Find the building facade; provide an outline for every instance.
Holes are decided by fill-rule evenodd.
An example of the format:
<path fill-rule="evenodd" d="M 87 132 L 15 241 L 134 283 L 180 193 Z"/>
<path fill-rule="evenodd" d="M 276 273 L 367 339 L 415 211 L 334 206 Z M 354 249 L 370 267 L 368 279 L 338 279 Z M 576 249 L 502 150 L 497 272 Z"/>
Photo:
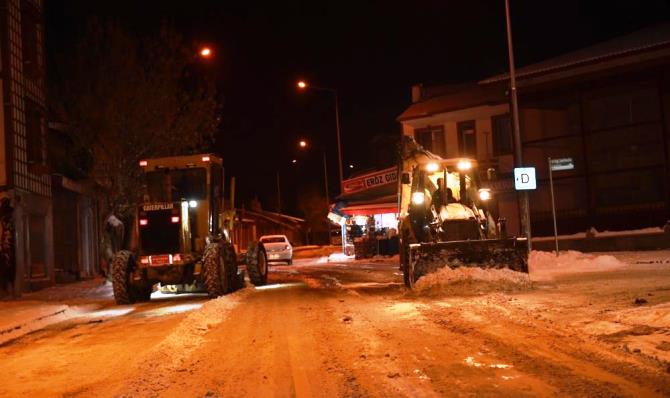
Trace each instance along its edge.
<path fill-rule="evenodd" d="M 599 230 L 621 230 L 663 225 L 670 217 L 670 72 L 670 24 L 653 27 L 519 69 L 518 78 L 521 134 L 524 166 L 536 167 L 539 188 L 530 193 L 532 227 L 536 235 L 549 235 L 552 230 L 548 158 L 571 158 L 575 169 L 554 172 L 554 176 L 559 233 L 579 232 L 593 226 Z M 453 88 L 414 89 L 414 103 L 399 117 L 404 134 L 412 136 L 430 150 L 448 157 L 474 157 L 497 171 L 498 180 L 493 183 L 496 195 L 495 207 L 500 216 L 507 218 L 510 231 L 519 232 L 518 202 L 511 177 L 514 163 L 508 96 L 508 75 L 492 77 L 470 85 Z"/>
<path fill-rule="evenodd" d="M 44 30 L 42 0 L 2 0 L 0 4 L 0 71 L 2 103 L 0 110 L 0 189 L 3 195 L 10 198 L 15 209 L 17 278 L 15 286 L 18 291 L 54 284 L 53 243 L 53 215 L 51 195 L 51 181 L 46 162 L 46 118 Z"/>

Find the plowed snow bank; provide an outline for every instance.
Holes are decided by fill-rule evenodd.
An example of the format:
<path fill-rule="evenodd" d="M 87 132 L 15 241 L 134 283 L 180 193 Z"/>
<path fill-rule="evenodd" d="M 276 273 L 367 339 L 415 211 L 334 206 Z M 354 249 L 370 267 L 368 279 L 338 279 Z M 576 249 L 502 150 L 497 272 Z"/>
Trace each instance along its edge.
<path fill-rule="evenodd" d="M 415 286 L 415 291 L 421 294 L 447 293 L 452 294 L 474 294 L 492 291 L 511 291 L 524 290 L 530 288 L 530 280 L 527 274 L 513 271 L 508 269 L 484 269 L 476 267 L 459 267 L 455 269 L 445 267 L 435 272 L 424 276 L 418 280 Z"/>
<path fill-rule="evenodd" d="M 206 334 L 211 329 L 225 320 L 233 309 L 238 305 L 243 298 L 250 294 L 251 289 L 244 289 L 235 293 L 223 296 L 208 301 L 199 309 L 192 312 L 161 342 L 154 347 L 140 362 L 136 372 L 137 378 L 129 382 L 118 395 L 123 397 L 138 396 L 158 396 L 168 385 L 163 375 L 176 374 L 186 371 L 185 364 L 194 351 L 204 344 Z"/>
<path fill-rule="evenodd" d="M 529 265 L 530 275 L 532 280 L 543 280 L 550 279 L 557 275 L 586 272 L 597 272 L 614 270 L 623 268 L 628 265 L 611 255 L 599 255 L 587 254 L 575 251 L 569 251 L 561 252 L 558 258 L 553 252 L 531 251 L 529 258 Z"/>

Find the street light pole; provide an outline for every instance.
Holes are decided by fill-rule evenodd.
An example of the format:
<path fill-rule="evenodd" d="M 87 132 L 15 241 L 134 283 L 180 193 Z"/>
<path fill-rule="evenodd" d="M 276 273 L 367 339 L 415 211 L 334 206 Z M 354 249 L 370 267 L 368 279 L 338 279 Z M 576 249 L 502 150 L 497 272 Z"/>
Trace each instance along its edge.
<path fill-rule="evenodd" d="M 513 125 L 514 141 L 514 149 L 515 167 L 523 167 L 523 162 L 520 131 L 519 115 L 517 93 L 515 71 L 515 67 L 513 47 L 509 0 L 505 0 L 506 23 L 510 77 L 510 89 Z M 528 192 L 524 190 L 521 193 L 521 222 L 523 230 L 528 242 L 528 251 L 532 250 Z"/>
<path fill-rule="evenodd" d="M 327 166 L 326 153 L 327 152 L 323 151 L 323 161 L 324 175 L 325 195 L 327 209 L 329 206 L 329 192 L 328 181 Z"/>
<path fill-rule="evenodd" d="M 334 98 L 335 117 L 337 142 L 338 161 L 339 181 L 341 190 L 343 178 L 343 163 L 342 159 L 341 138 L 340 120 L 339 111 L 339 101 L 338 94 L 336 89 L 316 86 L 311 85 L 301 79 L 297 84 L 298 88 L 302 90 L 311 89 L 329 92 L 333 94 Z"/>
<path fill-rule="evenodd" d="M 327 156 L 325 148 L 322 148 L 323 169 L 324 177 L 325 199 L 326 211 L 329 211 L 330 202 L 329 187 L 328 177 L 327 160 Z M 300 140 L 298 146 L 303 149 L 306 149 L 308 146 L 308 142 L 305 140 Z M 330 223 L 326 217 L 326 226 L 327 236 L 330 240 Z"/>
<path fill-rule="evenodd" d="M 279 171 L 276 172 L 277 193 L 277 213 L 281 213 L 281 199 L 280 180 Z"/>
<path fill-rule="evenodd" d="M 338 160 L 339 174 L 340 190 L 342 185 L 343 177 L 343 168 L 342 161 L 341 142 L 340 124 L 339 111 L 339 101 L 337 91 L 333 89 L 335 104 L 335 108 L 336 128 L 337 138 Z"/>

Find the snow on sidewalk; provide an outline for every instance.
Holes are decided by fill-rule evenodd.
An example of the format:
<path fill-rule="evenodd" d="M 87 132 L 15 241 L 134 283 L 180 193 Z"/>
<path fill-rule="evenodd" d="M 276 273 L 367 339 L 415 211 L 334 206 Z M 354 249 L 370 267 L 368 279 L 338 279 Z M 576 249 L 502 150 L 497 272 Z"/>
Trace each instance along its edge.
<path fill-rule="evenodd" d="M 622 269 L 629 265 L 610 254 L 588 254 L 576 251 L 561 251 L 558 257 L 554 252 L 532 251 L 529 256 L 529 270 L 531 279 L 535 281 L 552 279 L 554 277 L 562 274 L 566 274 L 586 272 L 598 272 Z"/>
<path fill-rule="evenodd" d="M 113 299 L 112 284 L 106 281 L 102 278 L 95 278 L 89 280 L 57 285 L 33 292 L 23 294 L 22 299 L 32 300 L 47 301 L 51 302 L 56 301 L 66 301 L 70 302 L 75 301 L 79 302 L 84 301 L 99 301 L 103 300 L 108 301 Z"/>
<path fill-rule="evenodd" d="M 633 230 L 613 231 L 599 231 L 594 228 L 592 228 L 588 231 L 590 235 L 596 238 L 619 236 L 645 235 L 654 234 L 659 234 L 664 232 L 663 228 L 657 227 L 648 227 L 650 228 L 645 228 Z M 586 232 L 579 232 L 579 233 L 564 235 L 558 235 L 558 240 L 577 239 L 584 239 L 588 236 Z M 540 236 L 532 238 L 534 242 L 552 241 L 556 238 L 553 236 Z"/>
<path fill-rule="evenodd" d="M 64 304 L 55 304 L 33 301 L 19 301 L 17 302 L 8 302 L 2 303 L 2 310 L 0 310 L 0 345 L 59 322 L 78 317 L 100 307 L 95 305 L 81 306 L 71 306 Z"/>
<path fill-rule="evenodd" d="M 22 299 L 4 301 L 0 302 L 0 345 L 56 323 L 81 316 L 102 307 L 104 302 L 108 302 L 112 299 L 111 284 L 103 284 L 103 280 L 99 278 L 80 282 L 58 285 L 35 292 L 23 294 Z"/>

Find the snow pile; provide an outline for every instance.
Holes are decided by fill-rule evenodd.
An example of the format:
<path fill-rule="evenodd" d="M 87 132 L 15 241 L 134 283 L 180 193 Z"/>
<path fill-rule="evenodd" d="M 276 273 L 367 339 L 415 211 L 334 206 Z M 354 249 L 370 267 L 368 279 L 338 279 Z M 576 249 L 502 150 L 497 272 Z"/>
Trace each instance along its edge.
<path fill-rule="evenodd" d="M 26 293 L 23 294 L 23 299 L 49 302 L 58 301 L 76 302 L 87 301 L 107 301 L 113 298 L 112 284 L 105 281 L 105 279 L 99 277 L 93 279 L 54 286 L 34 292 Z"/>
<path fill-rule="evenodd" d="M 239 303 L 242 297 L 250 293 L 246 289 L 231 295 L 227 295 L 208 301 L 198 310 L 192 311 L 166 339 L 162 344 L 166 344 L 169 347 L 175 347 L 175 345 L 192 345 L 204 334 L 213 327 L 224 321 L 231 310 L 235 308 Z"/>
<path fill-rule="evenodd" d="M 628 265 L 611 255 L 603 255 L 587 254 L 576 251 L 562 251 L 558 257 L 553 252 L 531 251 L 529 258 L 529 270 L 533 280 L 550 279 L 554 276 L 564 274 L 607 271 L 621 269 Z"/>
<path fill-rule="evenodd" d="M 342 253 L 331 253 L 328 258 L 328 262 L 336 262 L 353 260 L 356 256 L 348 256 Z"/>
<path fill-rule="evenodd" d="M 630 325 L 645 325 L 650 327 L 663 328 L 670 328 L 670 303 L 663 303 L 651 306 L 634 308 L 619 312 L 616 317 L 616 322 L 623 323 Z"/>
<path fill-rule="evenodd" d="M 293 255 L 294 259 L 303 258 L 326 257 L 333 253 L 341 252 L 342 249 L 340 245 L 334 246 L 322 246 L 310 245 L 312 246 L 293 247 Z"/>
<path fill-rule="evenodd" d="M 420 278 L 415 285 L 415 291 L 421 294 L 443 293 L 456 294 L 474 294 L 492 291 L 513 291 L 524 290 L 530 288 L 531 284 L 530 280 L 527 274 L 506 269 L 499 269 L 472 267 L 460 267 L 453 269 L 449 267 L 445 267 L 426 275 Z"/>
<path fill-rule="evenodd" d="M 243 290 L 208 301 L 198 310 L 192 312 L 161 342 L 152 349 L 140 363 L 136 373 L 139 376 L 126 387 L 129 391 L 123 391 L 118 395 L 125 396 L 157 396 L 163 390 L 169 386 L 163 381 L 165 375 L 186 371 L 189 359 L 194 351 L 206 342 L 204 335 L 211 329 L 225 320 L 233 309 L 240 303 L 246 295 L 250 294 L 251 289 L 243 289 Z"/>

